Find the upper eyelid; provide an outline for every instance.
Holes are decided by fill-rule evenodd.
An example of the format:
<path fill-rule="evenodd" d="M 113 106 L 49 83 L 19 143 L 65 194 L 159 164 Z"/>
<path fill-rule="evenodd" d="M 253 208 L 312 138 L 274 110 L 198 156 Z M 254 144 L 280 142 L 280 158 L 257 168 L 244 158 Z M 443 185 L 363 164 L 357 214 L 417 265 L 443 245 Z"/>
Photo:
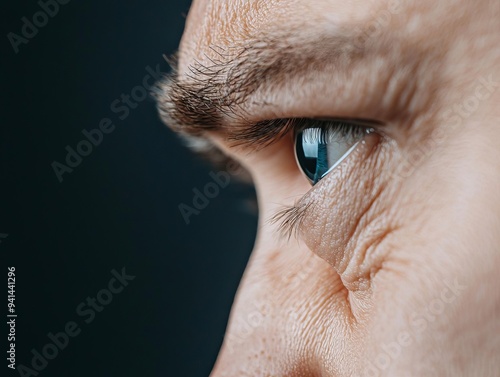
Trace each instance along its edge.
<path fill-rule="evenodd" d="M 376 127 L 380 127 L 384 125 L 384 122 L 383 122 L 373 119 L 358 118 L 352 117 L 353 118 L 347 117 L 314 117 L 310 119 L 325 121 L 339 122 L 352 123 L 359 126 L 371 127 L 370 126 Z"/>
<path fill-rule="evenodd" d="M 257 149 L 261 149 L 280 140 L 284 136 L 291 132 L 296 133 L 310 127 L 314 126 L 313 122 L 336 122 L 356 125 L 357 126 L 375 129 L 378 131 L 384 124 L 380 121 L 369 119 L 348 118 L 344 117 L 334 118 L 317 117 L 319 118 L 283 118 L 267 120 L 255 123 L 249 126 L 243 126 L 244 130 L 239 128 L 227 136 L 230 141 L 235 145 L 242 146 L 248 146 Z"/>

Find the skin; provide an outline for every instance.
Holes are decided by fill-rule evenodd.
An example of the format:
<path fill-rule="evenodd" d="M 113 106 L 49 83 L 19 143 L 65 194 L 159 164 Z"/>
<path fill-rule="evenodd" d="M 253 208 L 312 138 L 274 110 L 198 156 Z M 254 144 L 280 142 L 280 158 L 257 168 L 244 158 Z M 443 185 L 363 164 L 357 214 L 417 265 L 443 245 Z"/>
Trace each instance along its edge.
<path fill-rule="evenodd" d="M 194 0 L 179 53 L 178 79 L 189 83 L 189 68 L 216 56 L 211 46 L 227 49 L 288 32 L 299 36 L 293 43 L 301 45 L 301 39 L 344 28 L 358 34 L 354 46 L 366 52 L 366 57 L 353 62 L 348 75 L 326 68 L 316 75 L 314 69 L 269 89 L 258 89 L 239 109 L 250 123 L 270 118 L 317 117 L 374 119 L 382 123 L 332 172 L 313 188 L 304 177 L 295 160 L 291 134 L 264 148 L 257 149 L 232 143 L 224 132 L 208 132 L 203 135 L 244 166 L 253 178 L 258 194 L 260 218 L 258 240 L 238 291 L 223 346 L 211 376 L 500 376 L 500 295 L 498 273 L 500 262 L 500 2 L 493 0 L 469 1 L 463 0 L 386 2 L 380 1 L 300 0 Z M 309 206 L 296 237 L 280 237 L 279 225 L 268 220 L 284 206 Z"/>

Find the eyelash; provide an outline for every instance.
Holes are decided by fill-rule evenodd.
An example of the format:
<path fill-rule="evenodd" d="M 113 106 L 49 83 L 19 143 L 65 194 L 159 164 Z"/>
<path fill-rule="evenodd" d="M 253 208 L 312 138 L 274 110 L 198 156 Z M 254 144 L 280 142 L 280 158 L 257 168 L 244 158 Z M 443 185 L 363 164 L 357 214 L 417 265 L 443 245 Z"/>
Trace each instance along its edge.
<path fill-rule="evenodd" d="M 294 136 L 307 129 L 314 128 L 318 131 L 310 133 L 309 137 L 311 137 L 310 141 L 326 143 L 336 140 L 339 136 L 350 138 L 356 138 L 375 131 L 371 126 L 374 122 L 361 121 L 351 120 L 329 120 L 307 119 L 292 119 L 288 121 L 293 123 L 287 125 L 294 131 Z M 286 207 L 273 215 L 269 221 L 273 224 L 277 224 L 282 237 L 290 241 L 293 235 L 296 239 L 299 237 L 303 222 L 307 215 L 311 206 L 313 205 L 312 201 L 307 202 L 303 202 L 304 197 L 301 197 L 294 205 Z M 289 129 L 280 136 L 282 136 L 291 130 Z M 271 139 L 268 144 L 275 141 Z"/>
<path fill-rule="evenodd" d="M 285 118 L 260 121 L 250 126 L 246 125 L 240 128 L 235 128 L 233 132 L 227 135 L 229 140 L 232 141 L 234 146 L 244 145 L 257 150 L 263 149 L 290 134 L 297 135 L 295 134 L 309 128 L 321 128 L 324 130 L 328 130 L 331 135 L 331 131 L 341 132 L 342 136 L 354 136 L 353 132 L 361 130 L 367 130 L 380 123 L 372 120 L 346 119 L 323 119 L 301 118 Z"/>
<path fill-rule="evenodd" d="M 307 124 L 295 129 L 295 135 L 308 129 L 314 129 L 307 133 L 305 140 L 316 143 L 327 143 L 334 142 L 338 136 L 349 138 L 355 138 L 363 136 L 369 129 L 369 128 L 352 123 L 349 123 L 345 121 L 329 120 L 324 121 L 320 120 L 312 120 L 311 124 L 307 125 Z"/>
<path fill-rule="evenodd" d="M 270 223 L 278 226 L 278 231 L 281 237 L 289 241 L 293 237 L 297 239 L 299 238 L 302 227 L 303 222 L 307 215 L 308 210 L 312 205 L 312 203 L 300 204 L 300 199 L 297 204 L 290 206 L 285 207 L 284 209 L 280 210 L 273 215 L 270 220 Z"/>

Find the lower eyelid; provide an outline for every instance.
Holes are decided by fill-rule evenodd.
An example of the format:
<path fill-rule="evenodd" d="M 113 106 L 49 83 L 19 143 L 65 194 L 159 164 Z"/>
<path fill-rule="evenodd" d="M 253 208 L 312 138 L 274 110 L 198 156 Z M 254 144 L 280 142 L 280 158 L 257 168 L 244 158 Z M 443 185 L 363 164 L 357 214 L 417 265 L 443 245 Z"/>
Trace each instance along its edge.
<path fill-rule="evenodd" d="M 323 178 L 328 174 L 334 170 L 338 166 L 358 147 L 359 143 L 361 143 L 364 141 L 358 141 L 346 152 L 343 155 L 343 156 L 338 159 L 337 160 L 328 170 L 321 178 Z"/>
<path fill-rule="evenodd" d="M 304 230 L 303 225 L 305 221 L 313 216 L 315 209 L 324 208 L 319 201 L 318 194 L 325 195 L 325 190 L 328 194 L 332 191 L 331 187 L 332 181 L 327 177 L 335 174 L 335 170 L 344 164 L 349 164 L 347 169 L 356 169 L 356 164 L 360 159 L 369 158 L 372 153 L 374 148 L 380 143 L 382 137 L 375 131 L 367 135 L 352 148 L 324 177 L 324 179 L 314 186 L 291 206 L 285 207 L 278 211 L 271 217 L 270 222 L 278 226 L 281 237 L 287 240 L 293 237 L 300 238 L 301 234 Z M 337 178 L 349 175 L 345 171 L 336 175 Z"/>

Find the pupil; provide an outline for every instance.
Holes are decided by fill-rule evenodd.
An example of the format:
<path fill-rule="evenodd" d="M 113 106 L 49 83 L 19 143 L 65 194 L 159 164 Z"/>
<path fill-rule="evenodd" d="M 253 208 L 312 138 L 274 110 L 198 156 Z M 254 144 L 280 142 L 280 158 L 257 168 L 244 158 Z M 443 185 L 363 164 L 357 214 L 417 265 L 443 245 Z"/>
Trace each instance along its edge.
<path fill-rule="evenodd" d="M 310 135 L 306 135 L 302 132 L 298 133 L 296 140 L 296 154 L 299 165 L 308 178 L 312 181 L 313 185 L 319 181 L 329 169 L 328 162 L 328 152 L 327 145 L 324 141 L 324 130 L 317 128 L 319 129 L 313 129 L 317 136 L 315 137 L 310 137 Z"/>

